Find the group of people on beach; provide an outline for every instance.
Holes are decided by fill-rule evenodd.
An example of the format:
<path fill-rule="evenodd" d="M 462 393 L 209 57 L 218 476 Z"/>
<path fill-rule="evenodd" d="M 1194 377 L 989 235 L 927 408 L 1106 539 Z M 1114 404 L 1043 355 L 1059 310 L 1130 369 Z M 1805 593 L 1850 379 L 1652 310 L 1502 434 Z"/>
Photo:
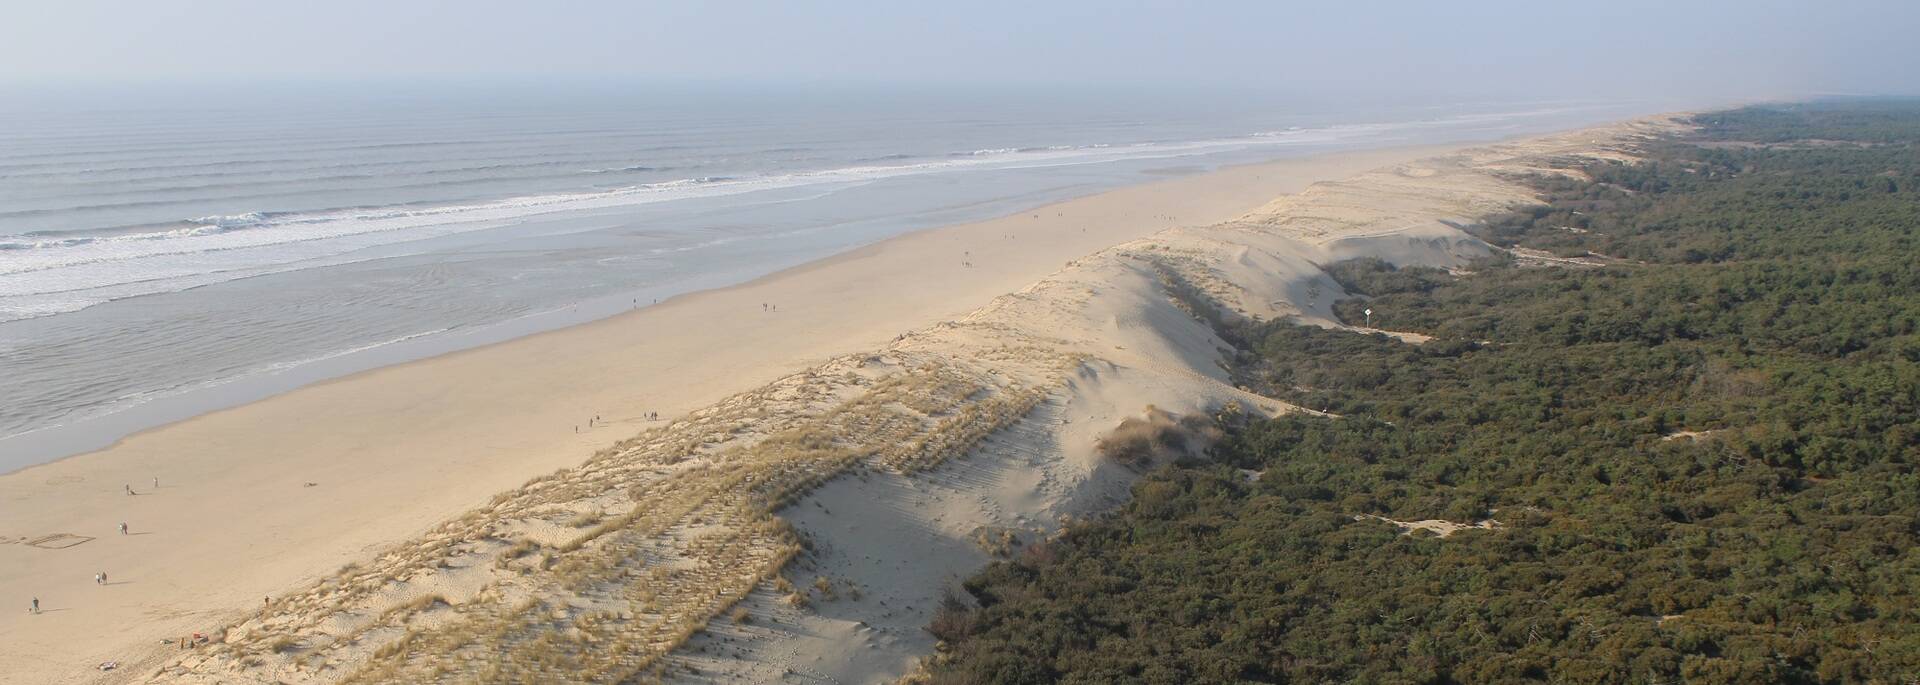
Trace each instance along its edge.
<path fill-rule="evenodd" d="M 37 615 L 41 613 L 41 603 L 39 598 L 36 596 L 31 598 L 28 613 Z M 95 573 L 94 582 L 102 586 L 109 584 L 108 575 L 105 571 Z M 127 522 L 123 521 L 117 525 L 118 532 L 123 536 L 130 535 L 130 527 Z M 124 484 L 123 489 L 125 494 L 131 496 L 139 494 L 128 484 Z M 152 486 L 156 491 L 159 487 L 159 478 L 152 478 Z"/>
<path fill-rule="evenodd" d="M 589 419 L 588 428 L 603 427 L 607 423 L 598 414 Z M 660 420 L 658 412 L 649 411 L 645 412 L 641 415 L 645 420 L 654 421 Z M 580 433 L 578 424 L 573 426 L 574 433 Z"/>

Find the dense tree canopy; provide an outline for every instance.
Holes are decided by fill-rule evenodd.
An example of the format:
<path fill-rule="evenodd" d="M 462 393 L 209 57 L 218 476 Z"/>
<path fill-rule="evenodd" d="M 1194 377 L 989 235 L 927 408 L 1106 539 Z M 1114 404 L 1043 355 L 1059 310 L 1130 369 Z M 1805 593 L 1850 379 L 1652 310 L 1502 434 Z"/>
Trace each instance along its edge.
<path fill-rule="evenodd" d="M 1856 102 L 1753 108 L 1702 115 L 1697 135 L 1651 145 L 1646 164 L 1588 164 L 1584 179 L 1535 179 L 1548 202 L 1473 228 L 1491 243 L 1607 257 L 1604 268 L 1544 268 L 1491 259 L 1466 276 L 1359 260 L 1329 270 L 1359 297 L 1336 306 L 1349 321 L 1370 305 L 1376 327 L 1433 334 L 1427 345 L 1277 322 L 1235 330 L 1244 382 L 1342 419 L 1297 416 L 1225 425 L 1227 437 L 1207 460 L 1187 460 L 1144 475 L 1124 509 L 988 569 L 965 584 L 975 603 L 952 602 L 934 628 L 948 649 L 931 671 L 942 682 L 1381 682 L 1385 683 L 1602 682 L 1911 682 L 1920 676 L 1920 185 L 1920 103 Z M 1378 519 L 1493 523 L 1442 537 Z"/>

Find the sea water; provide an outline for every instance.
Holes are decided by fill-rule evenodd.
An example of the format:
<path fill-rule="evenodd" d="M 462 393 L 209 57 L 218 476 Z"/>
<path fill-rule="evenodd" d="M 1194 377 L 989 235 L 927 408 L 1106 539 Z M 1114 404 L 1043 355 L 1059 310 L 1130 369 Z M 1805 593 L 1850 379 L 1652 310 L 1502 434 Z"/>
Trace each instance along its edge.
<path fill-rule="evenodd" d="M 912 230 L 989 217 L 1164 175 L 1343 149 L 1501 137 L 1611 118 L 1651 108 L 1645 103 L 1543 102 L 1356 103 L 1240 94 L 661 86 L 242 87 L 43 89 L 0 92 L 0 473 L 106 445 L 128 433 L 347 373 L 598 318 L 691 290 L 727 285 Z"/>

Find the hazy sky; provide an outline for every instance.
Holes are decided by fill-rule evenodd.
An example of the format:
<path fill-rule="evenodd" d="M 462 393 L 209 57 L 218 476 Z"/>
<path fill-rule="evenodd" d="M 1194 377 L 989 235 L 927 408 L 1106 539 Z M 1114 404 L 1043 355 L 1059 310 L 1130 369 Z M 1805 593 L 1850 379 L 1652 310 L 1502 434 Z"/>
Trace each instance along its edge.
<path fill-rule="evenodd" d="M 480 80 L 498 78 L 1072 84 L 1201 84 L 1308 90 L 1627 95 L 1702 94 L 1760 96 L 1821 92 L 1920 93 L 1920 2 L 1628 1 L 1428 2 L 1147 2 L 995 0 L 793 2 L 409 0 L 0 0 L 0 81 L 35 82 L 230 80 Z"/>

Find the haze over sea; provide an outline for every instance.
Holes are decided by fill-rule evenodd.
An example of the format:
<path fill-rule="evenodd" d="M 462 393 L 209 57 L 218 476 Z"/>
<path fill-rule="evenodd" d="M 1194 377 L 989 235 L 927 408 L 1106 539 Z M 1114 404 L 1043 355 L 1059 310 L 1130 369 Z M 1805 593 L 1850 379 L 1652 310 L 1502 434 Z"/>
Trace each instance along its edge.
<path fill-rule="evenodd" d="M 657 87 L 614 91 L 581 88 L 312 89 L 12 91 L 0 103 L 0 472 L 103 446 L 130 432 L 347 373 L 598 318 L 691 290 L 727 285 L 911 230 L 999 215 L 1124 184 L 1236 164 L 1343 149 L 1506 137 L 1659 109 L 1650 103 L 1552 102 L 1353 103 L 1193 94 Z"/>

